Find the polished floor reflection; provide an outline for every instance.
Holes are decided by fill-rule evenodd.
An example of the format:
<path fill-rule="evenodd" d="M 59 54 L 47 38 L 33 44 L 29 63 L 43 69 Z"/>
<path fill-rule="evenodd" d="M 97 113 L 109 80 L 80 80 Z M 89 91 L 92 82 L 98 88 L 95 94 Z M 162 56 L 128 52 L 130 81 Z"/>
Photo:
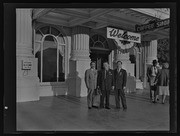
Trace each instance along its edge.
<path fill-rule="evenodd" d="M 111 110 L 105 109 L 95 109 L 97 108 L 89 109 L 87 108 L 86 97 L 80 98 L 69 96 L 48 97 L 44 97 L 40 98 L 40 101 L 32 102 L 27 102 L 17 103 L 17 130 L 20 131 L 169 131 L 169 104 L 168 100 L 165 104 L 158 103 L 154 104 L 149 102 L 148 96 L 144 95 L 136 94 L 126 94 L 128 107 L 127 111 L 123 111 L 122 109 L 118 110 L 115 109 L 114 95 L 111 95 L 110 100 L 110 104 Z M 99 103 L 99 99 L 97 97 L 97 104 Z"/>

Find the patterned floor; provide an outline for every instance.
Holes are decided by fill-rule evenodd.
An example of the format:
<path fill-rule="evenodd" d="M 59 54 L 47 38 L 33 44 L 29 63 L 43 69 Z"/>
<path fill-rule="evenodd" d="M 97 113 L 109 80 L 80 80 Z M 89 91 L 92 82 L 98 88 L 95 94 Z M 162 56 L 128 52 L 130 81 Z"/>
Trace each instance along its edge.
<path fill-rule="evenodd" d="M 22 131 L 169 131 L 169 102 L 167 101 L 164 105 L 159 102 L 155 104 L 149 102 L 148 95 L 140 95 L 131 93 L 133 94 L 126 94 L 127 99 L 128 111 L 119 110 L 115 109 L 115 104 L 114 97 L 115 96 L 111 95 L 110 100 L 110 104 L 111 110 L 103 109 L 97 109 L 95 108 L 90 110 L 87 108 L 86 97 L 79 98 L 71 96 L 43 97 L 39 101 L 33 102 L 27 102 L 17 103 L 17 130 Z M 100 98 L 96 97 L 96 104 L 99 104 L 99 99 Z"/>

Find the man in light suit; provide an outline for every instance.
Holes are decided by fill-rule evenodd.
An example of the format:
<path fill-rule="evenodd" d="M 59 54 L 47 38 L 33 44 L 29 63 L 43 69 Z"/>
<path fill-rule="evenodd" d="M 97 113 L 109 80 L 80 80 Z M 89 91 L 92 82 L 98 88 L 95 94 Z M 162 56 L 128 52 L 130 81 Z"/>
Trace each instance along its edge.
<path fill-rule="evenodd" d="M 95 62 L 91 62 L 90 65 L 91 68 L 86 70 L 85 75 L 85 80 L 86 86 L 88 90 L 87 101 L 89 110 L 90 109 L 93 107 L 97 107 L 93 105 L 93 101 L 95 94 L 94 92 L 97 87 L 97 70 L 95 68 L 96 64 Z"/>
<path fill-rule="evenodd" d="M 98 77 L 98 87 L 101 91 L 102 95 L 100 97 L 100 108 L 104 108 L 105 106 L 106 109 L 110 109 L 109 104 L 110 91 L 114 89 L 114 77 L 113 70 L 109 69 L 109 66 L 108 62 L 104 62 L 103 65 L 104 69 L 99 72 Z M 106 102 L 104 107 L 104 105 L 104 99 L 106 99 Z"/>
<path fill-rule="evenodd" d="M 122 69 L 122 62 L 120 61 L 117 62 L 117 67 L 114 71 L 115 89 L 115 96 L 116 108 L 119 109 L 120 109 L 120 99 L 121 97 L 122 107 L 123 105 L 123 110 L 126 110 L 127 109 L 126 100 L 125 93 L 124 93 L 126 86 L 127 78 L 127 74 L 126 70 Z"/>

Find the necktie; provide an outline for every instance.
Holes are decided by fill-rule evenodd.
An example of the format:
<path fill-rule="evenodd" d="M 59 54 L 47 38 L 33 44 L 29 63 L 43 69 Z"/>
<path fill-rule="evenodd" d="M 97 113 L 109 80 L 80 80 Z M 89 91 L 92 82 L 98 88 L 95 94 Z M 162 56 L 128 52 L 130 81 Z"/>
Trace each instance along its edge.
<path fill-rule="evenodd" d="M 105 80 L 107 76 L 107 70 L 105 70 Z"/>
<path fill-rule="evenodd" d="M 158 68 L 154 67 L 155 74 L 157 74 L 157 69 Z"/>

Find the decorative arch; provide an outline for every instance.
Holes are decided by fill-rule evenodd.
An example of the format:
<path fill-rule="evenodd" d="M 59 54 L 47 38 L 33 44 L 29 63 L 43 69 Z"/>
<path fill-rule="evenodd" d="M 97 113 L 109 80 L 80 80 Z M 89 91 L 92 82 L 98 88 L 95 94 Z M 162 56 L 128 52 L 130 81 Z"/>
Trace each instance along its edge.
<path fill-rule="evenodd" d="M 37 30 L 41 28 L 46 26 L 50 26 L 57 29 L 59 31 L 60 31 L 63 36 L 64 40 L 65 40 L 65 44 L 68 45 L 69 44 L 68 41 L 67 34 L 61 26 L 54 25 L 52 24 L 48 24 L 36 22 L 33 23 L 34 33 L 34 46 L 36 41 L 35 39 L 36 33 Z M 65 47 L 68 49 L 68 46 Z"/>
<path fill-rule="evenodd" d="M 34 54 L 37 59 L 38 57 L 38 75 L 40 79 L 41 82 L 58 82 L 65 81 L 65 60 L 66 56 L 65 56 L 67 48 L 66 37 L 59 28 L 53 25 L 48 25 L 42 24 L 44 25 L 38 25 L 35 30 L 34 35 Z"/>
<path fill-rule="evenodd" d="M 67 34 L 61 26 L 59 26 L 51 24 L 40 23 L 36 23 L 35 25 L 34 23 L 34 29 L 37 30 L 40 28 L 47 26 L 50 26 L 55 28 L 61 32 L 65 38 L 66 40 L 67 35 Z M 67 42 L 68 41 L 66 41 L 66 42 Z"/>
<path fill-rule="evenodd" d="M 102 49 L 109 50 L 108 42 L 106 38 L 103 36 L 99 34 L 95 34 L 91 36 L 90 39 L 90 49 Z"/>

